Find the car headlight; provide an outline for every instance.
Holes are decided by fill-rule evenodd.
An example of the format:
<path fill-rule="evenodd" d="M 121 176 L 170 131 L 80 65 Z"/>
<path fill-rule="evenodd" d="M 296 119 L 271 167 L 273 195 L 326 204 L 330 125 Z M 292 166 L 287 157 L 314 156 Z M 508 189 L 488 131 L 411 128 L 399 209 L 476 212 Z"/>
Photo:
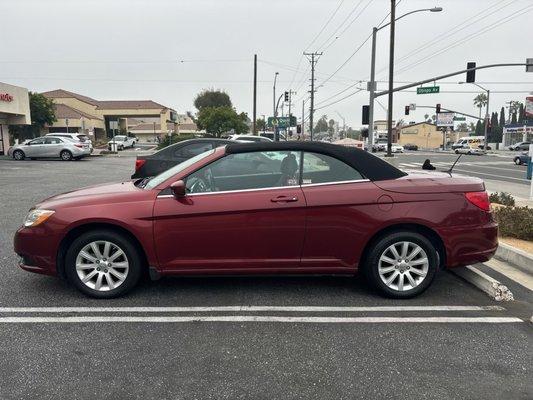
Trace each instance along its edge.
<path fill-rule="evenodd" d="M 39 225 L 46 221 L 50 216 L 54 214 L 55 211 L 49 210 L 40 209 L 36 209 L 30 211 L 25 218 L 23 222 L 23 226 L 28 227 L 34 227 Z"/>

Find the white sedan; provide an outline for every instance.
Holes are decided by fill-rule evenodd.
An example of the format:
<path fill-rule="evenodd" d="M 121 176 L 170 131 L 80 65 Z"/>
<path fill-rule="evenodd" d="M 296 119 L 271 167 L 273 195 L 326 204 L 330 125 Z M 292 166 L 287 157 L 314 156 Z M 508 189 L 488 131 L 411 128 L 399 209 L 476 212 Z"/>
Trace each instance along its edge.
<path fill-rule="evenodd" d="M 403 153 L 404 151 L 404 147 L 401 145 L 397 143 L 392 143 L 391 148 L 391 152 L 394 153 Z"/>
<path fill-rule="evenodd" d="M 463 145 L 463 147 L 455 149 L 455 153 L 458 154 L 477 155 L 481 155 L 485 154 L 484 150 L 480 148 L 474 147 L 467 145 Z"/>
<path fill-rule="evenodd" d="M 125 135 L 117 135 L 112 140 L 108 142 L 108 149 L 112 151 L 112 144 L 116 142 L 117 148 L 117 150 L 124 150 L 124 149 L 129 147 L 133 148 L 136 142 L 136 140 L 134 137 L 130 137 Z"/>

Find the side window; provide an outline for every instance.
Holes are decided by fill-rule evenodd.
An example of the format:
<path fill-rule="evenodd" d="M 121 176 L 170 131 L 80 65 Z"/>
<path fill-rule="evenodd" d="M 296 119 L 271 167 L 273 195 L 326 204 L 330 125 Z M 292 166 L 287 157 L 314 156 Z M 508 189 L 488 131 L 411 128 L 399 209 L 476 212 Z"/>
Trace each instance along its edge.
<path fill-rule="evenodd" d="M 289 186 L 297 186 L 299 182 L 299 173 L 300 153 L 292 151 L 269 151 L 265 152 L 255 152 L 231 154 L 196 171 L 186 178 L 186 188 L 188 193 L 214 192 L 221 191 L 255 189 Z"/>
<path fill-rule="evenodd" d="M 45 140 L 45 144 L 60 144 L 61 142 L 62 141 L 58 138 L 52 137 L 46 137 Z"/>
<path fill-rule="evenodd" d="M 30 142 L 32 144 L 30 145 L 44 144 L 45 139 L 43 138 L 39 138 L 35 139 Z"/>
<path fill-rule="evenodd" d="M 200 154 L 206 151 L 213 149 L 213 145 L 209 141 L 204 143 L 195 143 L 187 145 L 175 150 L 173 154 L 174 157 L 185 158 L 190 158 Z"/>
<path fill-rule="evenodd" d="M 331 156 L 321 154 L 305 152 L 303 162 L 303 171 L 302 184 L 310 184 L 349 181 L 363 179 L 363 176 L 355 169 L 341 161 Z"/>

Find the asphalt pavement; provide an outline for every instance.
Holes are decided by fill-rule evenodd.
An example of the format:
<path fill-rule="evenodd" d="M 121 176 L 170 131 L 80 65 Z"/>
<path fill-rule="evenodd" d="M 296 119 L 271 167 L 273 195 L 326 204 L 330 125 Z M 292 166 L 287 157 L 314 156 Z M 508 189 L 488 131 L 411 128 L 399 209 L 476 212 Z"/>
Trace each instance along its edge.
<path fill-rule="evenodd" d="M 12 246 L 12 238 L 24 215 L 33 204 L 51 195 L 93 184 L 129 179 L 135 161 L 130 157 L 96 157 L 75 162 L 0 160 L 0 265 L 2 272 L 0 285 L 0 399 L 348 399 L 487 399 L 533 399 L 533 328 L 529 320 L 533 313 L 531 292 L 512 281 L 501 278 L 513 291 L 517 301 L 499 304 L 453 274 L 445 271 L 439 273 L 432 287 L 415 299 L 399 301 L 382 298 L 357 277 L 277 277 L 171 278 L 153 282 L 147 281 L 126 297 L 108 301 L 88 299 L 57 278 L 36 275 L 20 270 Z M 401 162 L 423 163 L 426 154 L 401 155 Z M 439 155 L 439 162 L 455 159 L 454 155 Z"/>

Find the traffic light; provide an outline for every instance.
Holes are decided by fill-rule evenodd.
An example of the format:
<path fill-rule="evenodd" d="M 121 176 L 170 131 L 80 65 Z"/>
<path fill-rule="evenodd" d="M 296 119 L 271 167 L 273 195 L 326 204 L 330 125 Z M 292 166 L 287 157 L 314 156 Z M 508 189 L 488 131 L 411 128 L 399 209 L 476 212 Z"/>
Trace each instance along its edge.
<path fill-rule="evenodd" d="M 472 71 L 467 71 L 466 78 L 466 82 L 469 83 L 474 83 L 475 81 L 475 74 L 476 70 L 470 70 Z M 467 69 L 475 68 L 476 67 L 476 63 L 474 62 L 468 62 L 467 65 Z"/>
<path fill-rule="evenodd" d="M 436 114 L 442 113 L 441 112 L 441 105 L 440 103 L 436 105 Z"/>
<path fill-rule="evenodd" d="M 284 101 L 287 102 L 289 101 L 289 93 L 290 92 L 286 91 L 284 93 Z"/>
<path fill-rule="evenodd" d="M 408 104 L 406 107 L 405 105 L 405 115 L 409 115 L 410 108 Z"/>
<path fill-rule="evenodd" d="M 360 132 L 361 132 L 361 136 L 364 138 L 368 138 L 369 136 L 369 132 L 368 128 L 362 128 Z"/>
<path fill-rule="evenodd" d="M 362 124 L 364 125 L 368 125 L 369 123 L 369 106 L 367 105 L 363 105 L 362 108 Z"/>
<path fill-rule="evenodd" d="M 302 129 L 301 128 L 301 124 L 297 124 L 296 129 L 297 127 L 297 133 L 300 134 L 301 134 Z"/>

